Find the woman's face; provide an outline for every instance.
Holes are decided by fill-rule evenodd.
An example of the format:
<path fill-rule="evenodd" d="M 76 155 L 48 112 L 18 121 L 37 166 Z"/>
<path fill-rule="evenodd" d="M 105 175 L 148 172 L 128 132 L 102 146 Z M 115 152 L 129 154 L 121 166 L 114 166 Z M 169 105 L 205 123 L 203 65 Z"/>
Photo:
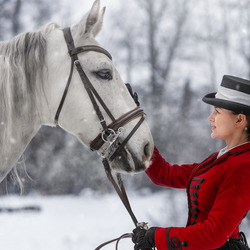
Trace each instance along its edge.
<path fill-rule="evenodd" d="M 211 123 L 212 126 L 211 131 L 212 129 L 211 137 L 214 138 L 225 140 L 226 142 L 232 138 L 236 130 L 236 124 L 238 119 L 238 115 L 232 114 L 234 113 L 230 111 L 222 108 L 214 107 L 214 111 L 212 113 L 208 118 L 208 119 Z"/>

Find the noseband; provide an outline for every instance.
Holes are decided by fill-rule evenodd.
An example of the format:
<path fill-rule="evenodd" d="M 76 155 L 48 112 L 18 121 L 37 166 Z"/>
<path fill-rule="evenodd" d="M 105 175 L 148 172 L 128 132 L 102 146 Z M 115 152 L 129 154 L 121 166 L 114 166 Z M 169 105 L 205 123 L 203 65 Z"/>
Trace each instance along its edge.
<path fill-rule="evenodd" d="M 114 117 L 96 90 L 85 73 L 82 67 L 77 55 L 84 52 L 93 51 L 105 54 L 111 61 L 112 59 L 110 53 L 104 49 L 98 46 L 92 45 L 81 46 L 76 48 L 72 37 L 71 32 L 69 27 L 63 29 L 64 37 L 68 48 L 68 52 L 71 58 L 71 67 L 70 72 L 66 86 L 58 108 L 55 117 L 55 124 L 58 125 L 59 116 L 63 106 L 69 87 L 72 78 L 74 65 L 75 65 L 84 86 L 93 105 L 95 111 L 102 127 L 102 131 L 90 144 L 90 148 L 93 150 L 99 150 L 105 143 L 106 146 L 100 155 L 104 158 L 108 156 L 110 161 L 114 160 L 114 159 L 124 147 L 132 136 L 142 123 L 145 118 L 145 114 L 143 110 L 139 107 L 138 102 L 136 108 L 126 113 L 117 119 Z M 140 117 L 140 119 L 129 134 L 127 136 L 114 151 L 111 156 L 109 155 L 111 147 L 117 140 L 119 136 L 123 131 L 123 126 L 135 119 Z M 112 122 L 108 126 L 103 115 L 99 107 L 100 104 L 111 120 Z M 134 101 L 137 97 L 132 94 Z M 131 92 L 129 84 L 129 90 L 131 94 Z"/>

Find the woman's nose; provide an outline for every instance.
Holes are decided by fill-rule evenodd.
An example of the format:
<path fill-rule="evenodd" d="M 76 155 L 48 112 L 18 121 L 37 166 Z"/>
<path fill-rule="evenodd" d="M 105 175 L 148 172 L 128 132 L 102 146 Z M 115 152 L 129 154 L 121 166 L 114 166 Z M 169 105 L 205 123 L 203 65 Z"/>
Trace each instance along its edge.
<path fill-rule="evenodd" d="M 208 116 L 208 121 L 210 121 L 210 122 L 214 120 L 214 116 L 213 118 L 214 113 L 215 112 L 211 113 L 209 117 Z"/>

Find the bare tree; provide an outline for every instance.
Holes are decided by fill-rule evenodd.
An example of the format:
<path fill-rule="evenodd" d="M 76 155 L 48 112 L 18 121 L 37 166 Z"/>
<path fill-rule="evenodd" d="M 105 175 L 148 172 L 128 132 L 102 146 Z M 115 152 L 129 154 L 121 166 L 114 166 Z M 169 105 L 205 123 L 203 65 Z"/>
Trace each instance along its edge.
<path fill-rule="evenodd" d="M 10 38 L 11 37 L 19 33 L 21 28 L 20 17 L 21 12 L 21 8 L 23 3 L 21 0 L 10 1 L 6 0 L 0 0 L 0 38 L 1 40 Z"/>
<path fill-rule="evenodd" d="M 206 0 L 204 5 L 205 23 L 206 37 L 207 51 L 208 59 L 208 63 L 210 70 L 210 82 L 215 85 L 214 87 L 216 87 L 216 75 L 215 58 L 215 52 L 214 45 L 215 47 L 213 25 L 212 26 L 211 21 L 212 17 L 210 7 L 209 0 Z"/>
<path fill-rule="evenodd" d="M 175 1 L 169 2 L 164 0 L 160 1 L 146 0 L 139 1 L 144 8 L 146 19 L 145 27 L 147 27 L 147 40 L 146 51 L 149 51 L 147 59 L 147 62 L 149 66 L 150 74 L 150 78 L 149 82 L 151 90 L 152 98 L 151 98 L 153 113 L 153 120 L 161 122 L 161 121 L 165 120 L 164 114 L 161 109 L 168 98 L 171 98 L 171 95 L 166 96 L 168 86 L 168 82 L 176 55 L 181 44 L 184 26 L 186 20 L 188 16 L 188 5 L 187 1 Z M 153 132 L 155 140 L 157 140 L 160 146 L 162 139 L 162 131 L 158 124 L 154 122 Z M 168 24 L 170 18 L 170 14 L 172 18 L 172 23 Z"/>
<path fill-rule="evenodd" d="M 20 14 L 21 10 L 22 2 L 21 0 L 16 0 L 15 5 L 13 6 L 12 23 L 12 33 L 14 34 L 18 34 L 20 31 Z"/>
<path fill-rule="evenodd" d="M 244 4 L 240 5 L 240 12 L 241 22 L 244 23 L 243 29 L 241 24 L 241 31 L 239 39 L 239 51 L 241 55 L 244 59 L 247 65 L 248 72 L 247 75 L 250 80 L 250 15 L 249 17 L 250 9 L 250 3 L 249 1 L 245 1 Z"/>

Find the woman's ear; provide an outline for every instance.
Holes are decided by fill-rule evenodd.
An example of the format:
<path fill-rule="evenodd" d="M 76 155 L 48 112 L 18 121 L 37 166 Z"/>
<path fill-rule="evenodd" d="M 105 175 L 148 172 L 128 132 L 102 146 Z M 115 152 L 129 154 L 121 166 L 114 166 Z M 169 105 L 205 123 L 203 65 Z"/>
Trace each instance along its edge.
<path fill-rule="evenodd" d="M 246 119 L 246 115 L 242 114 L 238 114 L 237 116 L 236 125 L 237 127 L 241 127 L 242 126 L 246 127 L 247 120 Z"/>

